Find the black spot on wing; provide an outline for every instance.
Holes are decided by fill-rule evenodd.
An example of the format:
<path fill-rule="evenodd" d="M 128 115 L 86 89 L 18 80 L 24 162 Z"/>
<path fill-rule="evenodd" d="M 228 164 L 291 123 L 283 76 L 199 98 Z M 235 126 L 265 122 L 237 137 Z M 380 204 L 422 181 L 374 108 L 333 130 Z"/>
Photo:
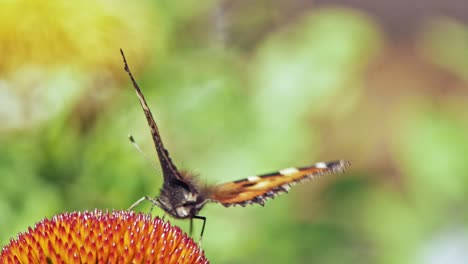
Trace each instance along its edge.
<path fill-rule="evenodd" d="M 248 179 L 239 179 L 241 180 L 237 180 L 232 183 L 237 183 L 248 182 Z"/>
<path fill-rule="evenodd" d="M 273 172 L 271 173 L 265 174 L 258 176 L 262 178 L 274 177 L 279 175 L 279 172 Z"/>
<path fill-rule="evenodd" d="M 253 186 L 257 184 L 256 182 L 247 182 L 243 184 L 242 183 L 242 187 L 249 187 Z"/>
<path fill-rule="evenodd" d="M 271 177 L 280 176 L 279 172 L 273 172 L 271 173 L 264 174 L 262 175 L 257 176 L 261 178 L 266 178 Z M 249 182 L 251 181 L 247 178 L 243 178 L 245 179 L 240 179 L 232 182 L 235 183 Z M 253 185 L 248 185 L 251 186 Z"/>

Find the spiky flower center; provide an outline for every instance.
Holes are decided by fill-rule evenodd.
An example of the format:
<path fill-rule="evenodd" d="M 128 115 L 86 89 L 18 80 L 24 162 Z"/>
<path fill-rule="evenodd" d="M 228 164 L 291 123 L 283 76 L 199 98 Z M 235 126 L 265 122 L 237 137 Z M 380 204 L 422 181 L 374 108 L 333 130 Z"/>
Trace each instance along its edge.
<path fill-rule="evenodd" d="M 153 218 L 149 215 L 137 214 L 127 211 L 118 211 L 110 213 L 97 210 L 93 212 L 81 212 L 65 213 L 55 216 L 51 219 L 45 219 L 36 224 L 34 228 L 29 228 L 28 232 L 22 233 L 8 245 L 3 248 L 0 257 L 0 263 L 208 263 L 203 252 L 196 243 L 177 227 L 172 226 L 158 218 Z"/>

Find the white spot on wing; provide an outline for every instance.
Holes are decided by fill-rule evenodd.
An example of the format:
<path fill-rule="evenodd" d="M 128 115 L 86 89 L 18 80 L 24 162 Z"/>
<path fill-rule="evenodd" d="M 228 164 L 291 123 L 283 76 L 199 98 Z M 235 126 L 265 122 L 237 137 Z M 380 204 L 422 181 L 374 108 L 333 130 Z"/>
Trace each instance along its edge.
<path fill-rule="evenodd" d="M 279 171 L 280 174 L 285 176 L 289 176 L 293 174 L 297 173 L 300 171 L 296 168 L 287 168 Z"/>
<path fill-rule="evenodd" d="M 246 179 L 249 181 L 254 182 L 260 180 L 260 177 L 256 176 L 251 176 Z"/>
<path fill-rule="evenodd" d="M 316 163 L 315 166 L 317 168 L 324 169 L 328 168 L 328 165 L 324 162 L 318 162 L 320 163 Z"/>

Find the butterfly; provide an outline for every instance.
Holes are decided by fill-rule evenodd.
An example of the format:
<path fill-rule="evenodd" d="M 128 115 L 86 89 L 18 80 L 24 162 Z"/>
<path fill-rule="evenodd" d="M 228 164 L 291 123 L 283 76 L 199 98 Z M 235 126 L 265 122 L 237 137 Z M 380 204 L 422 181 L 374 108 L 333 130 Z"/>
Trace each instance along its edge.
<path fill-rule="evenodd" d="M 327 162 L 320 162 L 308 167 L 294 168 L 289 168 L 281 170 L 277 172 L 248 177 L 247 178 L 213 186 L 207 186 L 198 183 L 191 174 L 180 170 L 176 167 L 169 156 L 168 152 L 164 146 L 157 125 L 142 93 L 129 68 L 124 54 L 121 48 L 124 65 L 124 70 L 128 73 L 137 95 L 147 120 L 161 166 L 163 177 L 163 184 L 159 196 L 154 198 L 147 196 L 142 197 L 131 206 L 128 210 L 132 210 L 145 199 L 149 201 L 155 206 L 160 208 L 173 217 L 179 219 L 190 219 L 190 230 L 192 230 L 192 225 L 193 219 L 199 219 L 203 221 L 201 233 L 202 238 L 207 218 L 198 214 L 207 202 L 214 202 L 219 203 L 226 207 L 237 205 L 259 204 L 263 206 L 266 200 L 274 197 L 281 193 L 287 192 L 292 185 L 325 174 L 343 172 L 350 164 L 348 161 L 342 160 Z"/>

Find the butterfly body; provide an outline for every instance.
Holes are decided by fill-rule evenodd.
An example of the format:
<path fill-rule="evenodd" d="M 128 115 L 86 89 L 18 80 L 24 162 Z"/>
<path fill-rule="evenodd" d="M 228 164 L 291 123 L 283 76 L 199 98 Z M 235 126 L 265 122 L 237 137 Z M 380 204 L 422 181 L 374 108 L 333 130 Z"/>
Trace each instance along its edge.
<path fill-rule="evenodd" d="M 201 193 L 198 187 L 190 182 L 185 182 L 177 180 L 174 180 L 170 182 L 164 182 L 159 195 L 155 200 L 159 203 L 158 207 L 162 208 L 166 212 L 175 218 L 182 219 L 192 218 L 197 215 L 207 201 Z"/>
<path fill-rule="evenodd" d="M 151 201 L 154 205 L 159 207 L 174 218 L 183 219 L 197 219 L 203 219 L 202 236 L 206 218 L 198 214 L 205 204 L 209 202 L 214 202 L 219 203 L 226 207 L 237 205 L 243 206 L 251 204 L 259 204 L 263 206 L 266 200 L 288 191 L 291 186 L 302 181 L 309 180 L 315 177 L 327 174 L 341 172 L 351 164 L 348 161 L 342 160 L 327 162 L 320 162 L 308 167 L 296 168 L 288 168 L 272 173 L 249 177 L 231 182 L 215 185 L 201 185 L 189 174 L 181 171 L 176 168 L 163 144 L 157 125 L 143 95 L 128 66 L 122 50 L 121 51 L 124 62 L 125 70 L 129 75 L 147 120 L 160 163 L 164 180 L 158 197 L 152 198 L 147 196 L 143 197 L 133 204 L 129 209 L 132 209 L 142 201 L 147 200 Z"/>

